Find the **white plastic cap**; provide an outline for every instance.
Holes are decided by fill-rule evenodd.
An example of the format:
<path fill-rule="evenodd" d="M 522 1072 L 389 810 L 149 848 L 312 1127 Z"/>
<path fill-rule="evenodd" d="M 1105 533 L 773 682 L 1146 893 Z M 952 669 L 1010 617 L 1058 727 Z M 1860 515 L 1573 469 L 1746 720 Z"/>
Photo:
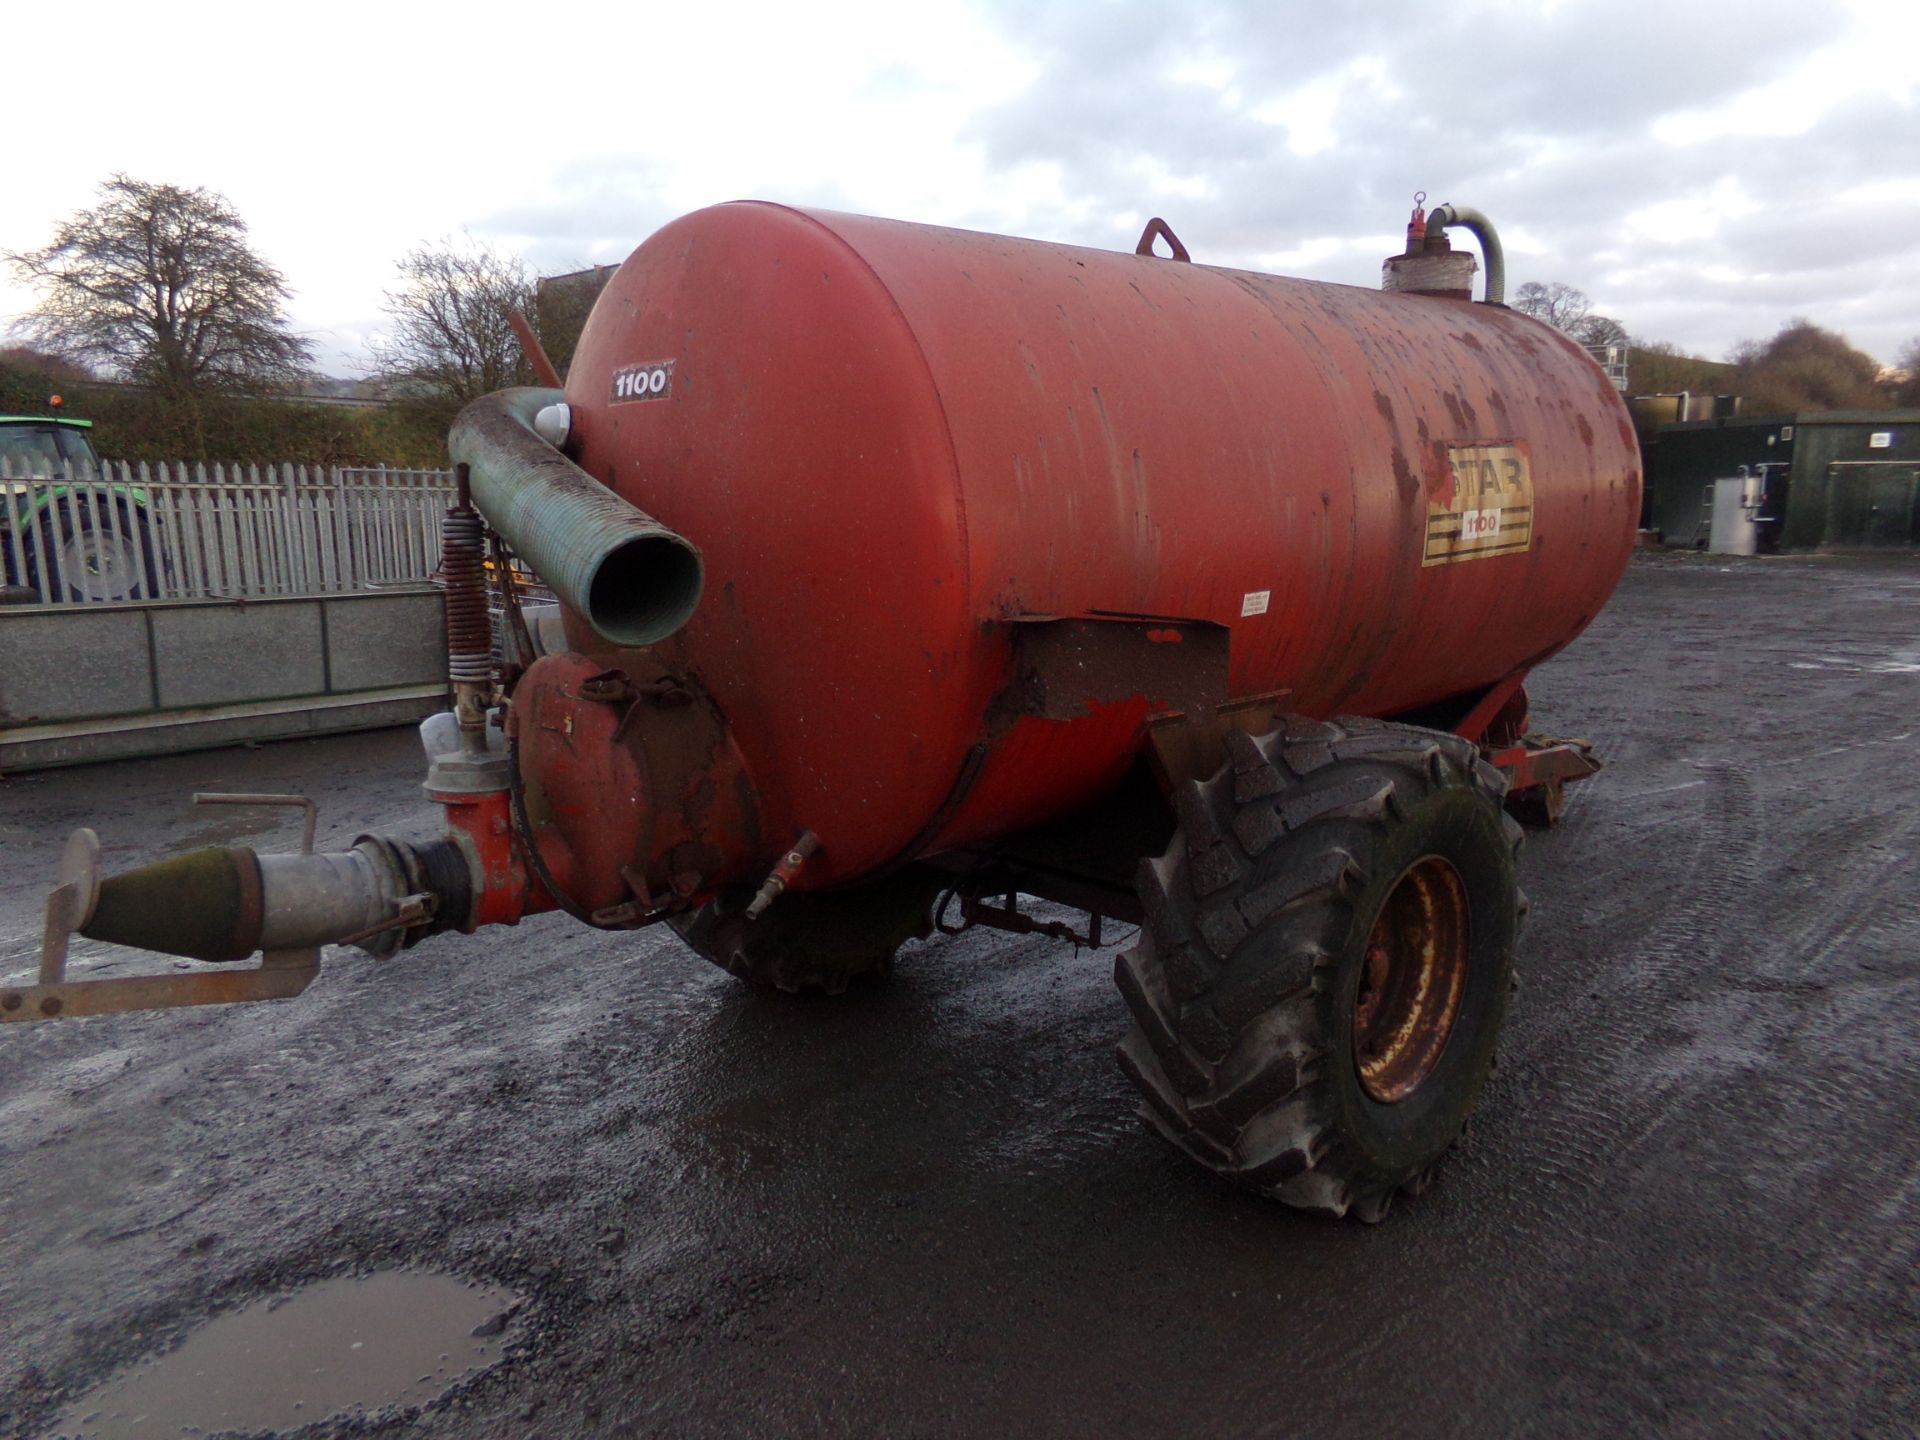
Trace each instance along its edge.
<path fill-rule="evenodd" d="M 569 437 L 571 429 L 571 410 L 568 404 L 561 402 L 542 407 L 534 416 L 533 427 L 538 436 L 557 449 L 564 447 Z"/>

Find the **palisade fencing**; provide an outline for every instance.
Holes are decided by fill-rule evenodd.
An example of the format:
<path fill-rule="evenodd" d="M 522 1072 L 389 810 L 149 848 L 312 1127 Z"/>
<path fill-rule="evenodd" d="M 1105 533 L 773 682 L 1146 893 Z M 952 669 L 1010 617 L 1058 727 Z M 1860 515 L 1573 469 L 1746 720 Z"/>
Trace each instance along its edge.
<path fill-rule="evenodd" d="M 0 561 L 13 598 L 52 604 L 330 594 L 430 581 L 440 564 L 441 522 L 455 491 L 451 471 L 282 465 L 137 464 L 107 462 L 101 470 L 14 480 L 0 467 Z"/>

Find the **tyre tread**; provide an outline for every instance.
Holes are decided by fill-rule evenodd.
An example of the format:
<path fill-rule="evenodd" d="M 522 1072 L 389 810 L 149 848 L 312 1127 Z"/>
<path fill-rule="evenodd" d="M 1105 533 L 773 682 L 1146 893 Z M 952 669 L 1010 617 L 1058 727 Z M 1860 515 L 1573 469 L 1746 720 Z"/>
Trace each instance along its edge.
<path fill-rule="evenodd" d="M 1208 781 L 1189 783 L 1175 798 L 1181 828 L 1167 854 L 1141 862 L 1138 881 L 1146 918 L 1136 945 L 1116 960 L 1115 976 L 1136 1026 L 1119 1048 L 1120 1064 L 1142 1093 L 1141 1115 L 1178 1149 L 1226 1177 L 1297 1208 L 1377 1222 L 1401 1188 L 1415 1194 L 1431 1180 L 1431 1164 L 1408 1176 L 1376 1175 L 1344 1147 L 1330 1120 L 1315 996 L 1332 981 L 1366 873 L 1358 859 L 1394 819 L 1437 789 L 1471 788 L 1498 808 L 1506 780 L 1460 738 L 1379 720 L 1346 718 L 1330 723 L 1287 717 L 1276 731 L 1261 737 L 1229 732 L 1223 768 Z M 1254 863 L 1283 843 L 1298 845 L 1300 858 L 1276 857 L 1276 872 L 1253 884 Z M 1234 964 L 1257 933 L 1260 963 Z M 1505 819 L 1502 837 L 1517 855 L 1520 827 Z"/>

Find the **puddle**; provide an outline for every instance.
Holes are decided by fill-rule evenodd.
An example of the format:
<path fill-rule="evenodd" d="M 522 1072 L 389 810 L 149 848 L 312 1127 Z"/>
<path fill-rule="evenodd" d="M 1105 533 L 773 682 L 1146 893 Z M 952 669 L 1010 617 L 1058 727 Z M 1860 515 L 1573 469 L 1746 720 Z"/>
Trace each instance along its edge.
<path fill-rule="evenodd" d="M 101 1386 L 69 1407 L 51 1433 L 72 1440 L 125 1440 L 299 1427 L 351 1409 L 368 1413 L 390 1404 L 422 1405 L 446 1392 L 455 1382 L 496 1362 L 505 1342 L 504 1313 L 518 1298 L 506 1289 L 481 1287 L 448 1275 L 385 1271 L 368 1277 L 331 1280 L 223 1315 L 192 1334 L 177 1350 Z"/>

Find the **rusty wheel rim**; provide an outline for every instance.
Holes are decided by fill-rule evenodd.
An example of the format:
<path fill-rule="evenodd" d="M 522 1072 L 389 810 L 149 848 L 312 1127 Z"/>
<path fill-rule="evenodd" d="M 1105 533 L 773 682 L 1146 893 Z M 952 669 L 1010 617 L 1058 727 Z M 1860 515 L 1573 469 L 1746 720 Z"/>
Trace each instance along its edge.
<path fill-rule="evenodd" d="M 1380 1104 L 1395 1104 L 1411 1095 L 1433 1071 L 1444 1051 L 1462 1005 L 1468 968 L 1469 910 L 1464 884 L 1453 865 L 1439 856 L 1427 856 L 1411 865 L 1394 884 L 1372 928 L 1363 957 L 1352 1021 L 1353 1054 L 1360 1084 L 1368 1096 Z"/>

